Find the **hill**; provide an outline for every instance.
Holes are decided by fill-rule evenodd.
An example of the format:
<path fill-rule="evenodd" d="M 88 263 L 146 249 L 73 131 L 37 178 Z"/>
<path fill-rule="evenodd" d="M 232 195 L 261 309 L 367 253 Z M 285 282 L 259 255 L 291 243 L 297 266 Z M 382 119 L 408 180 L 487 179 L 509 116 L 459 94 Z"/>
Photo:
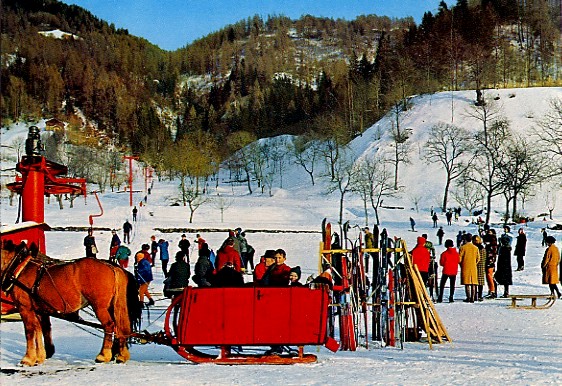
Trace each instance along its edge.
<path fill-rule="evenodd" d="M 174 52 L 166 52 L 147 42 L 96 18 L 84 9 L 51 0 L 41 2 L 9 0 L 2 2 L 2 102 L 4 123 L 54 117 L 65 121 L 76 134 L 74 142 L 89 142 L 89 138 L 100 138 L 98 146 L 113 144 L 140 155 L 151 164 L 159 163 L 157 153 L 202 130 L 219 144 L 238 142 L 230 138 L 246 131 L 255 139 L 282 134 L 301 134 L 309 132 L 324 138 L 333 136 L 335 128 L 350 141 L 386 113 L 388 109 L 412 95 L 430 93 L 447 89 L 482 89 L 502 87 L 556 85 L 561 76 L 556 54 L 560 38 L 557 28 L 556 2 L 527 2 L 520 9 L 514 2 L 494 1 L 471 2 L 461 1 L 450 10 L 443 3 L 436 15 L 427 13 L 419 26 L 409 19 L 393 20 L 383 16 L 365 15 L 351 21 L 326 19 L 305 15 L 296 21 L 276 15 L 265 19 L 255 16 L 224 28 Z M 219 147 L 217 157 L 224 159 L 245 144 Z"/>

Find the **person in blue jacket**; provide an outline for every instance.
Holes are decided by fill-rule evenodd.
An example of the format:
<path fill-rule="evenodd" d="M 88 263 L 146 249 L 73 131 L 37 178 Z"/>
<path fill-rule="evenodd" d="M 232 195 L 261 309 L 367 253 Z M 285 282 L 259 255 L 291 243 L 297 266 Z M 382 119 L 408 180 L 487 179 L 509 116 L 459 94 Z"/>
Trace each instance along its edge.
<path fill-rule="evenodd" d="M 169 242 L 163 239 L 159 239 L 158 243 L 158 247 L 160 251 L 160 258 L 164 275 L 166 277 L 168 276 L 168 272 L 167 268 L 169 260 L 169 253 L 168 249 L 169 245 Z"/>

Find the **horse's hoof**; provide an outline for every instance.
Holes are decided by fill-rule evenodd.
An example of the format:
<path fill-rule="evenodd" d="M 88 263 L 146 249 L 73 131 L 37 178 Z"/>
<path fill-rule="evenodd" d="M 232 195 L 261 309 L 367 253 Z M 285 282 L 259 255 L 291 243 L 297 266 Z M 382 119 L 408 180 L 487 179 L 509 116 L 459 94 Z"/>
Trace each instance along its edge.
<path fill-rule="evenodd" d="M 97 356 L 95 360 L 96 363 L 105 363 L 110 362 L 111 358 L 112 357 L 106 357 L 100 354 L 100 355 Z"/>
<path fill-rule="evenodd" d="M 53 347 L 46 347 L 46 357 L 47 359 L 52 357 L 53 356 L 55 352 L 55 348 Z"/>
<path fill-rule="evenodd" d="M 37 365 L 37 362 L 32 360 L 28 358 L 23 358 L 20 362 L 20 364 L 19 365 L 23 367 L 31 367 Z"/>

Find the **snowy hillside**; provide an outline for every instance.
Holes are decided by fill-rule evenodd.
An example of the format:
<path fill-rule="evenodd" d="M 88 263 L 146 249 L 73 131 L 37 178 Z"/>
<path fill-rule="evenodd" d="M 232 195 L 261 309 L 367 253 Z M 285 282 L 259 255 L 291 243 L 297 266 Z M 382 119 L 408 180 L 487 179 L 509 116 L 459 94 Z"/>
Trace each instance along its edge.
<path fill-rule="evenodd" d="M 136 385 L 140 383 L 217 385 L 238 384 L 275 385 L 460 384 L 480 385 L 499 384 L 562 384 L 562 300 L 547 310 L 508 310 L 506 300 L 489 300 L 473 304 L 463 303 L 464 289 L 457 278 L 456 303 L 435 305 L 454 342 L 437 345 L 430 351 L 426 343 L 407 343 L 404 349 L 380 348 L 375 344 L 357 351 L 332 353 L 323 348 L 308 347 L 304 350 L 317 354 L 319 361 L 314 365 L 276 366 L 237 366 L 192 365 L 183 361 L 171 348 L 152 344 L 132 346 L 130 361 L 124 365 L 92 363 L 101 343 L 99 333 L 57 320 L 53 321 L 53 336 L 57 350 L 55 356 L 40 366 L 28 369 L 16 366 L 26 350 L 22 323 L 1 323 L 0 328 L 0 383 L 24 385 L 115 385 Z M 301 265 L 304 278 L 317 272 L 321 220 L 325 217 L 335 225 L 338 214 L 338 194 L 326 194 L 326 183 L 319 175 L 317 184 L 312 188 L 307 173 L 298 165 L 289 165 L 285 172 L 282 189 L 275 182 L 272 196 L 256 191 L 250 196 L 244 184 L 235 185 L 225 184 L 229 173 L 223 172 L 217 192 L 223 197 L 224 219 L 217 201 L 204 204 L 196 211 L 193 224 L 188 223 L 189 211 L 185 206 L 170 206 L 178 197 L 178 181 L 155 180 L 153 188 L 134 225 L 131 249 L 135 251 L 153 235 L 169 240 L 173 255 L 183 230 L 167 232 L 170 228 L 192 229 L 186 232 L 191 241 L 199 231 L 215 251 L 227 235 L 223 230 L 240 226 L 247 231 L 247 239 L 260 255 L 265 249 L 285 248 L 289 266 Z M 431 127 L 440 122 L 450 123 L 453 102 L 453 124 L 472 130 L 478 129 L 478 124 L 467 113 L 476 93 L 467 91 L 423 96 L 412 99 L 412 108 L 403 116 L 402 126 L 411 128 L 414 141 L 411 164 L 401 167 L 400 182 L 405 188 L 405 192 L 387 203 L 406 209 L 381 209 L 381 227 L 387 228 L 389 235 L 403 237 L 411 249 L 417 237 L 425 232 L 437 244 L 428 208 L 438 206 L 443 188 L 443 173 L 437 165 L 428 165 L 420 159 L 421 149 Z M 550 98 L 562 96 L 562 88 L 525 89 L 488 91 L 503 107 L 503 113 L 517 132 L 526 133 L 545 112 Z M 562 192 L 559 192 L 553 220 L 538 219 L 524 227 L 528 239 L 525 271 L 513 272 L 512 294 L 548 294 L 548 287 L 541 283 L 540 263 L 544 252 L 541 242 L 541 228 L 562 223 Z M 55 200 L 46 201 L 45 221 L 52 227 L 88 226 L 88 215 L 100 212 L 94 197 L 76 199 L 73 207 L 60 210 Z M 94 227 L 120 229 L 125 219 L 132 219 L 128 192 L 107 192 L 99 196 L 105 213 L 94 221 Z M 69 259 L 84 256 L 83 232 L 47 232 L 47 253 L 54 258 Z M 364 157 L 388 146 L 389 115 L 350 143 L 356 158 Z M 15 158 L 12 148 L 4 148 L 17 138 L 27 136 L 27 125 L 1 130 L 2 150 L 2 184 L 8 181 Z M 354 225 L 365 225 L 361 199 L 351 195 L 346 200 L 344 218 Z M 8 196 L 3 188 L 0 212 L 2 225 L 14 224 L 17 218 L 17 199 L 10 205 Z M 469 216 L 463 216 L 451 226 L 446 226 L 443 215 L 439 223 L 445 230 L 445 238 L 453 238 L 460 230 L 477 231 Z M 158 310 L 145 317 L 143 328 L 154 333 L 162 328 L 163 320 Z M 112 233 L 96 230 L 95 235 L 101 258 L 106 258 Z M 545 211 L 543 198 L 538 194 L 527 202 L 525 209 L 532 216 Z M 141 174 L 137 173 L 134 184 L 134 202 L 139 203 L 146 195 Z M 161 294 L 163 275 L 158 262 L 150 291 Z M 558 247 L 562 247 L 562 231 L 548 230 L 556 238 Z M 409 217 L 415 217 L 418 232 L 409 232 Z M 422 197 L 418 212 L 413 209 L 412 196 Z M 166 306 L 170 301 L 156 294 L 157 306 Z M 438 255 L 445 249 L 436 245 Z M 355 227 L 350 237 L 358 235 Z"/>

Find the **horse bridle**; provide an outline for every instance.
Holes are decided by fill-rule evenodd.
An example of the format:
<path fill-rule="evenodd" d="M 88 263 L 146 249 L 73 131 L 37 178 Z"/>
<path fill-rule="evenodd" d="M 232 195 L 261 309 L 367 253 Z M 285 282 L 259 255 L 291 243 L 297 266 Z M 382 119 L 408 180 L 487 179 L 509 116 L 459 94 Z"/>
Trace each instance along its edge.
<path fill-rule="evenodd" d="M 1 290 L 7 293 L 10 292 L 16 282 L 19 275 L 23 270 L 32 257 L 29 253 L 29 251 L 26 247 L 22 247 L 14 256 L 10 261 L 1 276 Z"/>

